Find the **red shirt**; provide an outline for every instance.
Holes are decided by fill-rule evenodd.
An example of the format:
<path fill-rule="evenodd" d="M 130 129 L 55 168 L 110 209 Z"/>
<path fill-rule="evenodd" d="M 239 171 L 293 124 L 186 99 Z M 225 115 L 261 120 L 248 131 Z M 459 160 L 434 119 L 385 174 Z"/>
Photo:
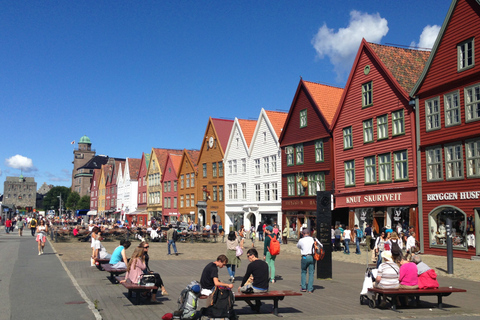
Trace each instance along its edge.
<path fill-rule="evenodd" d="M 5 225 L 7 227 L 11 227 L 12 225 L 12 221 L 9 219 L 7 219 Z"/>

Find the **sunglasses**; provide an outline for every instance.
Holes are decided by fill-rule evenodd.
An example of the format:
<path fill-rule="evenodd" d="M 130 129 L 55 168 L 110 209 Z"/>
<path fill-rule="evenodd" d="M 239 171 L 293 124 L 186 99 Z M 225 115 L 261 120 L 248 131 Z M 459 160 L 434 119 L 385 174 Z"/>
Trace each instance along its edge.
<path fill-rule="evenodd" d="M 150 247 L 148 246 L 143 247 L 146 249 L 147 249 Z"/>

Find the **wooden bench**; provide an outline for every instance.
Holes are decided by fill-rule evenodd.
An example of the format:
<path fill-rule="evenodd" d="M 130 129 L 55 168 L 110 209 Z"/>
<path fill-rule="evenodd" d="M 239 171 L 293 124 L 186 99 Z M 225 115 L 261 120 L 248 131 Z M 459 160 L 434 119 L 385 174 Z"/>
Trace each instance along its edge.
<path fill-rule="evenodd" d="M 103 264 L 103 269 L 111 274 L 109 275 L 111 276 L 107 277 L 112 283 L 117 283 L 116 276 L 118 276 L 121 274 L 125 273 L 127 270 L 126 268 L 120 269 L 118 269 L 112 268 L 112 265 L 108 264 Z"/>
<path fill-rule="evenodd" d="M 135 292 L 136 299 L 134 304 L 138 305 L 141 301 L 141 293 L 144 292 L 150 292 L 154 290 L 159 288 L 155 286 L 150 286 L 138 285 L 133 283 L 128 280 L 125 282 L 120 282 L 126 278 L 122 276 L 118 276 L 114 279 L 119 283 L 121 283 L 124 287 L 128 289 L 127 297 L 130 299 L 132 298 L 132 293 Z"/>
<path fill-rule="evenodd" d="M 106 264 L 108 264 L 110 260 L 111 259 L 105 259 L 95 258 L 97 259 L 93 259 L 95 260 L 95 264 L 97 268 L 101 271 L 103 271 L 103 266 L 101 265 Z"/>
<path fill-rule="evenodd" d="M 283 300 L 287 296 L 301 296 L 301 293 L 289 290 L 278 290 L 274 291 L 270 291 L 263 293 L 241 293 L 235 292 L 235 301 L 242 301 L 251 300 L 255 301 L 256 306 L 255 310 L 259 313 L 262 300 L 273 300 L 274 305 L 273 306 L 273 314 L 279 317 L 278 310 L 278 301 Z"/>
<path fill-rule="evenodd" d="M 442 299 L 444 296 L 448 296 L 452 293 L 457 292 L 467 292 L 463 289 L 454 288 L 450 287 L 441 287 L 436 289 L 389 289 L 373 288 L 369 288 L 368 291 L 379 295 L 384 295 L 387 297 L 391 297 L 392 310 L 396 311 L 397 303 L 397 297 L 404 296 L 415 296 L 417 304 L 418 305 L 420 301 L 419 298 L 421 296 L 437 296 L 438 299 L 437 306 L 439 309 L 443 309 Z M 377 299 L 369 300 L 369 305 L 371 308 L 375 308 L 377 304 Z"/>

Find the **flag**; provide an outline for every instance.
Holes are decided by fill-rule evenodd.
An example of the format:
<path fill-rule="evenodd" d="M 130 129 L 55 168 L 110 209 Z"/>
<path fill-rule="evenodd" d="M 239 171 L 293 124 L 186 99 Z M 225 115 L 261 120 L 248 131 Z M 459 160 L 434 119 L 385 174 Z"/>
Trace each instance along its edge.
<path fill-rule="evenodd" d="M 76 144 L 75 143 L 75 140 L 71 142 L 72 145 Z"/>

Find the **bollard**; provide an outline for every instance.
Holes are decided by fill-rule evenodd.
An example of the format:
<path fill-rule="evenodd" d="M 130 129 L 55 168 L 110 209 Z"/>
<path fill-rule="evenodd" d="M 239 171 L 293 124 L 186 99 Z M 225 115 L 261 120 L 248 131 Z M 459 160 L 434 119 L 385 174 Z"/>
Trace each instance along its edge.
<path fill-rule="evenodd" d="M 59 242 L 58 241 L 58 234 L 59 233 L 55 232 L 55 243 Z"/>
<path fill-rule="evenodd" d="M 54 240 L 54 236 L 53 229 L 50 229 L 50 237 L 52 241 Z"/>

